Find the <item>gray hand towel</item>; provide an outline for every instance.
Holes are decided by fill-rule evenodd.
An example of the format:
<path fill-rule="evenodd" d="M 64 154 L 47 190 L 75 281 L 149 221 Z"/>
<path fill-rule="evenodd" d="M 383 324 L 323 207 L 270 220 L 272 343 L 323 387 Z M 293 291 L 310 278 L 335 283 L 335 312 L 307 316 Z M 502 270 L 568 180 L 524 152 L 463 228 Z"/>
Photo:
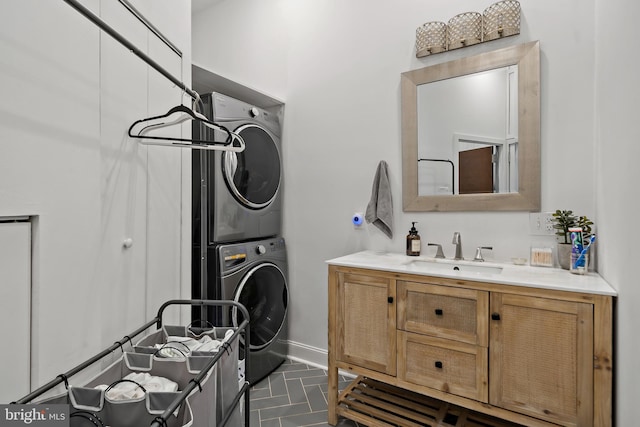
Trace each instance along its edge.
<path fill-rule="evenodd" d="M 391 190 L 388 174 L 388 165 L 384 160 L 379 163 L 374 179 L 371 197 L 365 213 L 365 218 L 368 223 L 372 223 L 391 239 L 393 235 L 393 214 Z"/>

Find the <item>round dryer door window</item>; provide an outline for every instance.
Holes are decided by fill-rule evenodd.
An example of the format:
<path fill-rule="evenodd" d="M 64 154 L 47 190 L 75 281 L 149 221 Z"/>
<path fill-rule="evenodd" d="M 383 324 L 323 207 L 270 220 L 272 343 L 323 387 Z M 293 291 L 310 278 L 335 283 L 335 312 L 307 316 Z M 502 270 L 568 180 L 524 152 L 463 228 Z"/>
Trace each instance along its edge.
<path fill-rule="evenodd" d="M 277 336 L 284 324 L 286 316 L 288 299 L 288 290 L 285 275 L 277 266 L 271 263 L 263 263 L 252 268 L 243 278 L 236 291 L 234 300 L 245 306 L 250 315 L 250 349 L 258 350 L 270 344 Z M 242 316 L 234 307 L 233 312 L 233 324 L 237 327 L 243 320 Z"/>
<path fill-rule="evenodd" d="M 224 175 L 227 185 L 236 199 L 246 207 L 254 209 L 260 209 L 266 207 L 275 199 L 280 187 L 281 170 L 280 155 L 276 143 L 270 134 L 262 128 L 252 124 L 241 126 L 235 130 L 243 139 L 245 143 L 245 149 L 241 152 L 225 152 L 222 158 Z"/>

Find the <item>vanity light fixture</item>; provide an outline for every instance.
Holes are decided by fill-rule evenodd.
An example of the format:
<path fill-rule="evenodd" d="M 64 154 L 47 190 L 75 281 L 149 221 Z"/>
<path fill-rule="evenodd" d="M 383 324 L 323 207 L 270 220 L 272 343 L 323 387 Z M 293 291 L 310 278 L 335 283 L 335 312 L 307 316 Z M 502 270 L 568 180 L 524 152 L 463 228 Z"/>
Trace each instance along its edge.
<path fill-rule="evenodd" d="M 442 52 L 447 51 L 447 25 L 443 22 L 433 21 L 424 24 L 416 29 L 416 55 L 419 57 Z"/>
<path fill-rule="evenodd" d="M 521 7 L 518 0 L 504 0 L 495 3 L 485 9 L 483 14 L 476 12 L 468 12 L 459 14 L 450 19 L 447 24 L 437 21 L 427 22 L 416 29 L 416 57 L 419 58 L 434 54 L 469 46 L 497 39 L 516 35 L 520 33 L 520 21 Z"/>
<path fill-rule="evenodd" d="M 447 26 L 448 49 L 451 50 L 463 47 L 474 45 L 482 42 L 482 15 L 477 12 L 465 12 L 457 15 L 450 19 Z"/>
<path fill-rule="evenodd" d="M 486 9 L 483 14 L 483 33 L 484 41 L 488 41 L 504 37 L 516 35 L 520 33 L 520 3 L 515 0 L 505 0 L 493 4 Z"/>

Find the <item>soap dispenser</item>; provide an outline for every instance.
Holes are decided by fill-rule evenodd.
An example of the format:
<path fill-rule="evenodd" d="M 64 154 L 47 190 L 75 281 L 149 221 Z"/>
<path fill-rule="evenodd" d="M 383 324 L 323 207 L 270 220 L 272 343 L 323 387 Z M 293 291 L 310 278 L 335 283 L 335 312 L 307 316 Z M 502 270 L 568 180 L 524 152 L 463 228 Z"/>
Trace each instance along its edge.
<path fill-rule="evenodd" d="M 421 249 L 421 243 L 420 236 L 415 226 L 416 222 L 412 222 L 412 226 L 406 238 L 406 255 L 411 256 L 419 256 Z"/>

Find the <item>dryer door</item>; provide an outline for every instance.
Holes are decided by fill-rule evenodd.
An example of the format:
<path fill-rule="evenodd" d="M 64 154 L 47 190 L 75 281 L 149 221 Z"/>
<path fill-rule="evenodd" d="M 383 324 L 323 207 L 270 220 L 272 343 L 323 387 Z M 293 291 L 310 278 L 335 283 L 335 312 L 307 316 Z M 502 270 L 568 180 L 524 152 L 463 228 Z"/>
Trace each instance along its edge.
<path fill-rule="evenodd" d="M 288 289 L 285 274 L 274 264 L 266 262 L 257 265 L 250 270 L 243 277 L 235 292 L 234 300 L 244 305 L 248 310 L 250 317 L 250 350 L 259 350 L 269 345 L 278 335 L 285 322 L 288 302 Z M 236 328 L 243 320 L 242 315 L 234 307 L 232 317 L 233 324 Z"/>
<path fill-rule="evenodd" d="M 246 124 L 234 130 L 245 140 L 245 150 L 239 153 L 225 152 L 222 158 L 223 173 L 227 186 L 236 199 L 243 205 L 252 209 L 260 209 L 269 205 L 275 198 L 279 190 L 281 177 L 281 166 L 279 150 L 275 140 L 268 132 L 259 126 L 252 124 Z"/>

